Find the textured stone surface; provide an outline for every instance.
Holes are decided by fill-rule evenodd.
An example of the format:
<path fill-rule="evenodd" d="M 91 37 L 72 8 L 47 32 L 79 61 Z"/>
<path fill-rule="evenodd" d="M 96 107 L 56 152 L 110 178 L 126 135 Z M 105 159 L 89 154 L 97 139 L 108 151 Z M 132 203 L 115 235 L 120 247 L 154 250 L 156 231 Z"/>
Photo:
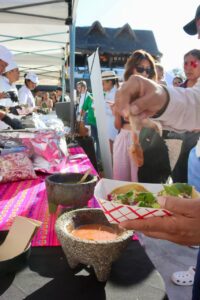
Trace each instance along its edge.
<path fill-rule="evenodd" d="M 60 204 L 77 208 L 86 206 L 89 199 L 92 198 L 97 180 L 97 176 L 92 175 L 88 175 L 86 181 L 82 183 L 78 183 L 84 174 L 74 173 L 69 173 L 65 174 L 57 173 L 47 177 L 45 181 L 48 199 L 49 203 L 57 205 Z"/>
<path fill-rule="evenodd" d="M 92 266 L 99 281 L 106 281 L 109 275 L 111 267 L 112 262 L 116 260 L 131 240 L 133 232 L 132 231 L 128 231 L 118 227 L 118 225 L 109 223 L 101 209 L 79 209 L 63 214 L 57 219 L 55 227 L 57 235 L 67 259 L 69 264 L 72 268 L 76 267 L 80 263 Z M 84 240 L 74 237 L 71 233 L 72 230 L 82 225 L 91 224 L 97 224 L 97 223 L 112 227 L 117 232 L 118 236 L 115 240 L 107 241 L 98 241 Z"/>

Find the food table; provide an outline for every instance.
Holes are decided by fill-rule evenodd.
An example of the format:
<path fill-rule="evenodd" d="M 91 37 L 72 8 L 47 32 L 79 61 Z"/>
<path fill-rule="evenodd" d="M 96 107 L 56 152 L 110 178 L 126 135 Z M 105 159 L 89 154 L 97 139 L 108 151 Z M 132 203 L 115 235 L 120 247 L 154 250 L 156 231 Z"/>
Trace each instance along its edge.
<path fill-rule="evenodd" d="M 92 269 L 87 266 L 80 265 L 73 270 L 69 268 L 64 254 L 55 235 L 54 225 L 61 208 L 57 210 L 56 214 L 50 215 L 48 210 L 48 206 L 45 189 L 44 176 L 40 176 L 38 179 L 8 184 L 2 184 L 0 187 L 0 240 L 3 241 L 11 224 L 16 215 L 21 215 L 37 219 L 42 221 L 42 225 L 32 242 L 31 254 L 26 268 L 16 274 L 0 275 L 0 291 L 1 299 L 15 300 L 26 299 L 54 299 L 87 300 L 110 299 L 123 300 L 121 299 L 134 300 L 138 299 L 147 300 L 156 300 L 167 299 L 164 283 L 161 277 L 146 254 L 144 249 L 137 240 L 133 240 L 123 254 L 117 261 L 113 263 L 109 280 L 106 283 L 98 282 Z M 91 165 L 90 161 L 84 154 L 81 148 L 69 148 L 70 158 L 66 170 L 72 172 L 85 172 Z M 89 205 L 94 207 L 95 203 L 95 199 L 91 199 Z M 96 174 L 96 170 L 93 168 L 91 173 Z"/>

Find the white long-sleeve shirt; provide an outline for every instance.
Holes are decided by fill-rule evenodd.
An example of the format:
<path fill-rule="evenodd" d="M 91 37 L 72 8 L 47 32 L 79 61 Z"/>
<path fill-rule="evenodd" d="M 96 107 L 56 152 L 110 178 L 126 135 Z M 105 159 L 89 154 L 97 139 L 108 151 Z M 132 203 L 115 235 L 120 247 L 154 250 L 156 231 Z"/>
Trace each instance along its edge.
<path fill-rule="evenodd" d="M 196 84 L 192 88 L 170 87 L 167 88 L 170 96 L 170 100 L 168 106 L 166 110 L 160 117 L 155 119 L 160 121 L 164 129 L 179 131 L 190 131 L 196 128 L 200 129 L 200 77 Z"/>
<path fill-rule="evenodd" d="M 16 95 L 18 95 L 18 91 L 15 84 L 13 82 L 11 85 L 7 77 L 0 75 L 0 92 L 6 92 L 11 91 L 15 92 Z M 13 102 L 10 98 L 2 98 L 4 99 L 0 99 L 0 105 L 6 107 L 10 107 L 18 105 L 18 103 L 17 102 Z"/>
<path fill-rule="evenodd" d="M 31 91 L 26 85 L 23 85 L 19 90 L 18 92 L 19 104 L 23 105 L 27 105 L 29 107 L 35 107 L 35 100 Z"/>

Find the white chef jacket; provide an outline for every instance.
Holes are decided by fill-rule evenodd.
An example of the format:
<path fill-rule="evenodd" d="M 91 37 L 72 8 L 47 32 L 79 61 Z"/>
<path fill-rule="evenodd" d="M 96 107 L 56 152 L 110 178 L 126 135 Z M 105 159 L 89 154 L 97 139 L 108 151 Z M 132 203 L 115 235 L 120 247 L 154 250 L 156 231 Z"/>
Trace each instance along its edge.
<path fill-rule="evenodd" d="M 4 92 L 12 91 L 15 92 L 16 95 L 18 95 L 18 91 L 15 84 L 13 82 L 11 85 L 7 77 L 0 75 L 0 91 L 1 93 Z M 12 107 L 18 105 L 18 103 L 17 102 L 13 102 L 10 98 L 2 98 L 4 99 L 0 99 L 0 105 L 6 107 Z"/>
<path fill-rule="evenodd" d="M 105 92 L 104 98 L 105 102 L 105 107 L 107 119 L 108 129 L 108 135 L 110 140 L 114 141 L 116 136 L 117 136 L 118 132 L 119 131 L 115 128 L 114 123 L 115 119 L 109 104 L 105 101 L 113 102 L 113 104 L 115 100 L 115 96 L 117 89 L 115 86 L 110 90 L 111 91 Z"/>
<path fill-rule="evenodd" d="M 19 90 L 18 92 L 19 104 L 23 105 L 27 105 L 29 107 L 35 107 L 35 100 L 33 95 L 30 89 L 25 85 L 23 85 Z"/>

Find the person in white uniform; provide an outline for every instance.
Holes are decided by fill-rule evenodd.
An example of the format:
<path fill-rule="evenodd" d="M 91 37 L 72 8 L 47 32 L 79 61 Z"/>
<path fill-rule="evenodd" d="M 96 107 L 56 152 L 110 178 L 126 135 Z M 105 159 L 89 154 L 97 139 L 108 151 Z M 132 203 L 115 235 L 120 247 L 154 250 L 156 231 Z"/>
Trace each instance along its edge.
<path fill-rule="evenodd" d="M 90 94 L 87 90 L 87 85 L 86 81 L 78 81 L 76 85 L 79 99 L 78 103 L 77 112 L 77 120 L 81 119 L 80 118 L 80 116 L 82 112 L 82 108 L 85 101 L 88 96 L 90 96 Z M 89 113 L 85 112 L 84 117 L 84 122 L 86 126 L 87 124 L 87 118 L 88 114 Z"/>
<path fill-rule="evenodd" d="M 21 105 L 25 105 L 29 107 L 35 108 L 35 100 L 33 95 L 31 91 L 35 89 L 35 88 L 39 82 L 38 78 L 36 74 L 32 72 L 30 72 L 25 75 L 25 84 L 20 88 L 18 93 L 19 103 Z"/>
<path fill-rule="evenodd" d="M 0 76 L 4 72 L 6 67 L 12 62 L 13 58 L 13 56 L 11 52 L 5 47 L 1 45 L 0 46 Z M 21 129 L 22 127 L 22 125 L 20 121 L 14 118 L 13 119 L 8 116 L 5 111 L 1 110 L 0 109 L 0 128 L 4 127 L 2 126 L 1 125 L 4 125 L 5 127 L 5 124 L 9 126 L 14 129 Z M 0 92 L 0 99 L 1 99 L 5 97 L 5 93 Z"/>
<path fill-rule="evenodd" d="M 105 103 L 106 112 L 108 128 L 108 133 L 110 146 L 111 154 L 113 153 L 113 145 L 116 135 L 117 137 L 118 131 L 115 127 L 114 123 L 115 119 L 113 114 L 112 111 L 111 107 L 114 103 L 115 99 L 115 95 L 118 87 L 118 78 L 115 73 L 114 71 L 105 71 L 101 73 L 102 79 L 102 81 L 104 93 L 104 97 Z"/>
<path fill-rule="evenodd" d="M 12 61 L 5 69 L 4 73 L 1 75 L 0 76 L 0 93 L 5 93 L 7 97 L 5 98 L 0 99 L 0 106 L 9 107 L 10 107 L 18 105 L 18 91 L 15 84 L 19 79 L 19 70 L 17 65 L 16 62 Z"/>

